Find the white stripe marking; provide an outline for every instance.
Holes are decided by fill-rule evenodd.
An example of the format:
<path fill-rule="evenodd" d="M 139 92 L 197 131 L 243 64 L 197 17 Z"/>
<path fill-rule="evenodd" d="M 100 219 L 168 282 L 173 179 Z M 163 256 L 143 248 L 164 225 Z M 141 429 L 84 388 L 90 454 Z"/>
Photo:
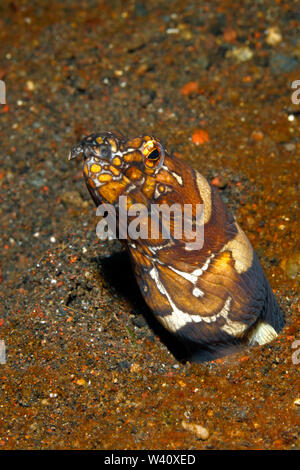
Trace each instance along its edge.
<path fill-rule="evenodd" d="M 197 269 L 193 271 L 192 275 L 199 277 L 200 276 L 204 273 L 203 272 L 207 270 L 209 265 L 211 261 L 214 257 L 215 255 L 212 253 L 208 259 L 207 259 L 205 263 L 202 267 L 203 268 L 197 268 Z"/>
<path fill-rule="evenodd" d="M 171 172 L 172 176 L 174 176 L 175 180 L 176 179 L 180 186 L 184 185 L 183 184 L 183 181 L 181 177 L 181 176 L 174 172 Z"/>
<path fill-rule="evenodd" d="M 154 266 L 149 273 L 151 277 L 155 282 L 158 289 L 164 296 L 166 296 L 173 311 L 169 315 L 163 316 L 156 316 L 159 320 L 169 331 L 173 332 L 177 331 L 185 326 L 190 323 L 199 323 L 202 321 L 209 323 L 216 320 L 222 316 L 226 319 L 228 315 L 231 299 L 230 297 L 227 298 L 223 307 L 222 310 L 215 315 L 210 317 L 208 317 L 197 315 L 191 315 L 180 310 L 175 304 L 172 300 L 169 294 L 159 279 L 159 275 L 157 270 Z"/>
<path fill-rule="evenodd" d="M 212 254 L 211 254 L 209 258 L 206 261 L 202 268 L 198 268 L 191 273 L 184 272 L 176 269 L 169 265 L 167 265 L 167 267 L 193 284 L 195 284 L 200 276 L 204 273 L 203 272 L 207 270 L 209 265 L 211 261 L 214 257 L 216 255 Z"/>
<path fill-rule="evenodd" d="M 200 297 L 204 296 L 204 292 L 199 289 L 200 288 L 195 287 L 193 290 L 193 295 L 196 297 Z"/>

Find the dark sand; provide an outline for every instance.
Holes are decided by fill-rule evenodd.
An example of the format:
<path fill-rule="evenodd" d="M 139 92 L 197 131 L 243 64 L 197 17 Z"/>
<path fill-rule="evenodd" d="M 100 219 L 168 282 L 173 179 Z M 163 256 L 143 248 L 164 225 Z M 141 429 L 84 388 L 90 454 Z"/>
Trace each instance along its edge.
<path fill-rule="evenodd" d="M 297 207 L 300 145 L 300 106 L 291 102 L 291 82 L 300 78 L 299 6 L 295 2 L 253 1 L 168 2 L 114 1 L 51 1 L 20 1 L 0 2 L 0 77 L 7 85 L 7 105 L 0 105 L 1 168 L 0 172 L 1 228 L 0 339 L 6 342 L 7 363 L 0 365 L 0 449 L 299 449 L 299 366 L 293 344 L 299 337 L 299 215 Z M 226 203 L 231 207 L 255 248 L 286 317 L 286 327 L 276 341 L 212 363 L 181 365 L 176 348 L 155 324 L 140 295 L 126 255 L 119 242 L 99 242 L 95 232 L 97 217 L 82 177 L 80 161 L 67 162 L 68 150 L 89 132 L 116 129 L 132 137 L 146 132 L 156 135 L 170 148 L 220 187 Z M 206 427 L 210 436 L 204 440 L 182 426 L 182 421 Z M 194 131 L 199 129 L 207 132 L 204 144 L 196 145 Z"/>

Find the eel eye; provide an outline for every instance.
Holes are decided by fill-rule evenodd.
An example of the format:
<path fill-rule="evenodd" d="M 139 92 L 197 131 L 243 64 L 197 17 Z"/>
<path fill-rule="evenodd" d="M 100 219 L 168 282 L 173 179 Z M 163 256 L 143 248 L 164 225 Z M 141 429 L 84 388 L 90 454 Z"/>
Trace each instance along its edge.
<path fill-rule="evenodd" d="M 155 150 L 154 150 L 148 155 L 147 160 L 155 161 L 159 159 L 160 157 L 160 153 L 158 149 L 156 147 Z"/>
<path fill-rule="evenodd" d="M 164 152 L 163 148 L 160 143 L 154 140 L 149 140 L 144 144 L 142 152 L 145 158 L 145 163 L 146 167 L 153 170 L 158 168 L 162 166 L 164 158 Z"/>

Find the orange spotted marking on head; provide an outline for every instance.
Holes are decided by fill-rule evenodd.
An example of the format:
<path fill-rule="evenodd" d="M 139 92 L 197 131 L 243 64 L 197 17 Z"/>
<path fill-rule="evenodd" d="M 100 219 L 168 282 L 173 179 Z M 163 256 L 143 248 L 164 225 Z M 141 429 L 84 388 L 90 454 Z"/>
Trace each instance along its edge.
<path fill-rule="evenodd" d="M 168 171 L 163 169 L 162 169 L 158 175 L 157 176 L 157 181 L 159 182 L 163 181 L 163 182 L 172 186 L 179 186 L 179 184 L 175 177 Z"/>
<path fill-rule="evenodd" d="M 117 181 L 112 181 L 108 182 L 99 188 L 99 192 L 102 197 L 107 201 L 112 204 L 114 204 L 122 194 L 128 185 L 126 180 L 122 179 L 121 181 L 115 182 Z"/>
<path fill-rule="evenodd" d="M 132 180 L 137 180 L 141 179 L 143 175 L 141 171 L 137 168 L 135 167 L 131 167 L 127 170 L 126 175 L 127 176 Z"/>
<path fill-rule="evenodd" d="M 120 171 L 118 169 L 111 165 L 110 167 L 109 165 L 109 170 L 116 176 L 120 175 Z"/>
<path fill-rule="evenodd" d="M 134 152 L 130 152 L 124 155 L 124 161 L 129 163 L 135 161 L 137 162 L 142 161 L 142 157 L 140 153 L 141 152 L 135 151 Z"/>
<path fill-rule="evenodd" d="M 101 182 L 108 182 L 112 180 L 112 175 L 110 174 L 104 173 L 99 175 L 98 180 Z"/>
<path fill-rule="evenodd" d="M 121 166 L 121 162 L 122 163 L 120 158 L 119 157 L 115 157 L 113 160 L 113 165 L 117 166 Z"/>
<path fill-rule="evenodd" d="M 91 172 L 94 173 L 99 173 L 97 172 L 101 171 L 101 166 L 97 164 L 92 164 L 90 168 Z"/>
<path fill-rule="evenodd" d="M 85 175 L 88 176 L 89 175 L 89 171 L 87 163 L 86 165 L 85 163 L 84 168 L 83 170 Z"/>
<path fill-rule="evenodd" d="M 142 139 L 138 137 L 138 138 L 133 139 L 127 142 L 127 147 L 130 148 L 134 148 L 136 149 L 140 147 L 142 143 Z"/>
<path fill-rule="evenodd" d="M 142 190 L 146 197 L 150 199 L 153 195 L 155 190 L 156 182 L 154 178 L 150 176 L 147 176 L 145 183 L 143 186 Z"/>
<path fill-rule="evenodd" d="M 101 137 L 97 137 L 96 141 L 98 142 L 96 143 L 102 144 L 103 142 L 103 138 Z"/>

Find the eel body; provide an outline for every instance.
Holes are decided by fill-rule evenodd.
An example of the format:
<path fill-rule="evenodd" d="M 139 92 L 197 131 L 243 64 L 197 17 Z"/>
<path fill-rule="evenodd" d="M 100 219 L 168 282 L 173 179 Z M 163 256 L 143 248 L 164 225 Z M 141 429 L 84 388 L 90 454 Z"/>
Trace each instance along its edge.
<path fill-rule="evenodd" d="M 262 345 L 271 341 L 277 336 L 284 324 L 284 318 L 259 261 L 246 235 L 223 202 L 219 193 L 200 173 L 193 169 L 183 160 L 170 155 L 167 150 L 157 138 L 147 135 L 128 140 L 118 134 L 110 132 L 101 132 L 87 137 L 71 151 L 69 158 L 74 158 L 82 153 L 84 157 L 83 173 L 91 196 L 97 206 L 106 209 L 110 215 L 109 224 L 115 236 L 121 239 L 128 248 L 137 282 L 144 299 L 160 323 L 171 333 L 177 336 L 189 351 L 189 359 L 196 361 L 210 360 L 233 352 L 245 345 Z"/>

